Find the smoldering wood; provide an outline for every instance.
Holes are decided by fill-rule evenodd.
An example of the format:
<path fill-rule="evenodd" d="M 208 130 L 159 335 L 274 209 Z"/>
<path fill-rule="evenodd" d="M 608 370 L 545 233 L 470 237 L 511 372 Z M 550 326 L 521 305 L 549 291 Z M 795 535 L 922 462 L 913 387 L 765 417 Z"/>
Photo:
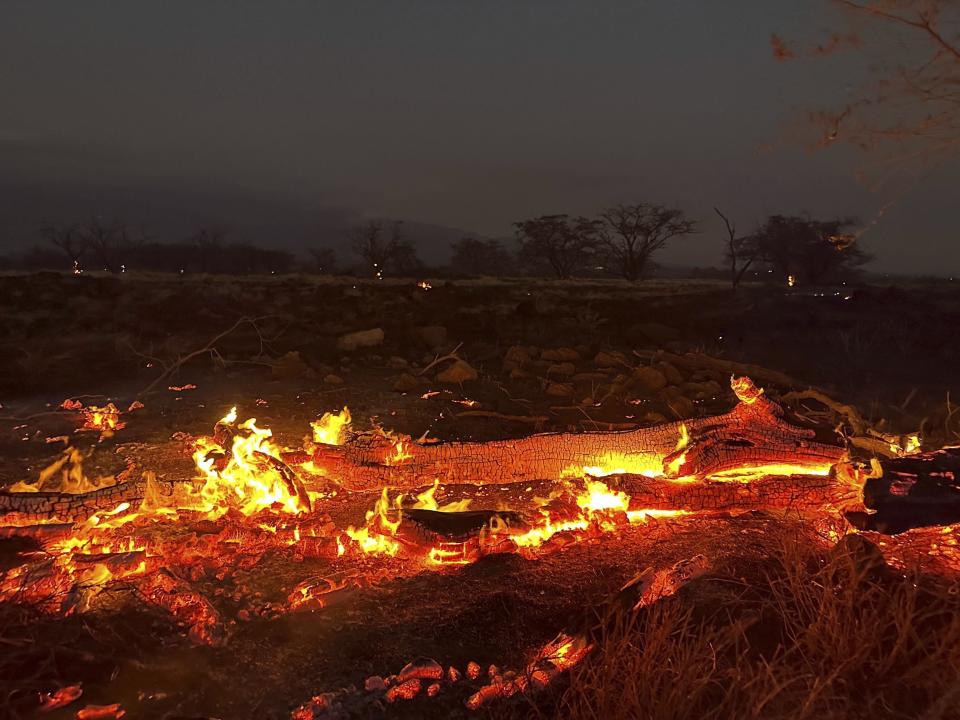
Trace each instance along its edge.
<path fill-rule="evenodd" d="M 321 445 L 312 453 L 292 453 L 283 457 L 291 465 L 309 460 L 349 490 L 367 490 L 383 488 L 411 489 L 429 484 L 438 478 L 442 484 L 502 484 L 542 479 L 554 480 L 610 458 L 633 465 L 665 470 L 667 463 L 684 455 L 675 474 L 702 477 L 727 470 L 751 466 L 781 464 L 831 466 L 846 454 L 840 436 L 786 421 L 783 408 L 764 396 L 746 378 L 732 379 L 733 384 L 746 383 L 743 398 L 728 414 L 624 431 L 538 434 L 519 439 L 484 442 L 450 442 L 422 445 L 410 442 L 406 457 L 394 460 L 394 443 L 383 437 L 362 435 L 343 445 Z M 689 436 L 689 441 L 679 448 L 683 436 Z"/>

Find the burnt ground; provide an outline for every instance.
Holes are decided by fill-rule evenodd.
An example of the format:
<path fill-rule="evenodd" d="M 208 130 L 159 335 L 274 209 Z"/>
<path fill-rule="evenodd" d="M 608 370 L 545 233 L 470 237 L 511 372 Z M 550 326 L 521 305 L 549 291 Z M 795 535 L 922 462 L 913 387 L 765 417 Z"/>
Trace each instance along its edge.
<path fill-rule="evenodd" d="M 118 472 L 128 457 L 170 479 L 189 479 L 193 469 L 173 433 L 206 434 L 232 404 L 291 446 L 299 445 L 312 418 L 348 404 L 360 428 L 375 422 L 416 437 L 483 439 L 518 436 L 537 431 L 636 426 L 727 410 L 734 402 L 725 381 L 731 369 L 702 362 L 692 352 L 785 372 L 757 380 L 772 393 L 815 385 L 898 433 L 925 427 L 925 440 L 936 446 L 954 438 L 947 398 L 956 395 L 960 293 L 952 284 L 844 288 L 788 293 L 779 288 L 749 287 L 735 296 L 720 284 L 688 282 L 651 283 L 502 281 L 435 282 L 428 291 L 411 282 L 300 278 L 234 279 L 39 276 L 0 277 L 0 487 L 35 477 L 63 448 L 45 439 L 63 435 L 90 454 L 84 466 L 89 475 Z M 3 606 L 2 640 L 25 664 L 45 682 L 84 683 L 84 702 L 122 702 L 128 717 L 280 718 L 314 694 L 391 673 L 421 654 L 462 668 L 468 660 L 521 668 L 535 649 L 609 599 L 622 583 L 648 566 L 661 567 L 709 547 L 716 572 L 740 578 L 798 530 L 770 515 L 748 515 L 736 519 L 650 523 L 534 559 L 495 555 L 470 566 L 425 570 L 420 562 L 370 559 L 366 573 L 380 579 L 373 587 L 343 592 L 324 610 L 237 621 L 232 607 L 230 641 L 222 648 L 193 647 L 167 617 L 129 602 L 104 612 L 62 619 L 37 618 L 20 608 Z M 56 410 L 65 397 L 125 407 L 138 398 L 146 407 L 125 416 L 127 427 L 101 442 L 91 433 L 75 434 L 76 416 Z M 295 563 L 269 556 L 246 579 L 266 600 L 279 599 L 301 578 L 337 571 L 336 560 Z M 389 709 L 396 718 L 463 715 L 464 688 Z M 325 508 L 339 526 L 359 522 L 375 497 L 341 493 Z M 478 379 L 444 383 L 435 376 L 449 361 L 423 372 L 428 363 L 459 346 L 457 354 L 477 371 Z M 244 318 L 258 318 L 256 328 L 244 323 L 144 394 L 163 369 Z M 384 341 L 370 348 L 338 350 L 337 339 L 350 332 L 382 328 Z M 2 568 L 11 566 L 20 547 L 4 540 Z M 666 387 L 637 371 L 652 366 L 666 378 Z M 437 494 L 441 503 L 457 494 L 448 488 Z M 70 709 L 46 717 L 73 717 Z"/>

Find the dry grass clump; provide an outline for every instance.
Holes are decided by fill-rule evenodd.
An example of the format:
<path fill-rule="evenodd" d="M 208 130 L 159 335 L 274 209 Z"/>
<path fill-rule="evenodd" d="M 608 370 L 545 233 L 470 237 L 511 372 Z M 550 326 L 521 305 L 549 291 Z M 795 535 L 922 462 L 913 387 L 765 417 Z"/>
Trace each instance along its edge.
<path fill-rule="evenodd" d="M 646 719 L 650 720 L 780 718 L 826 720 L 856 718 L 920 718 L 932 720 L 960 717 L 960 586 L 895 572 L 884 564 L 876 549 L 855 535 L 826 557 L 796 543 L 786 547 L 759 576 L 750 581 L 715 578 L 637 614 L 612 611 L 595 628 L 597 650 L 572 673 L 569 686 L 535 710 L 542 716 L 587 720 Z"/>

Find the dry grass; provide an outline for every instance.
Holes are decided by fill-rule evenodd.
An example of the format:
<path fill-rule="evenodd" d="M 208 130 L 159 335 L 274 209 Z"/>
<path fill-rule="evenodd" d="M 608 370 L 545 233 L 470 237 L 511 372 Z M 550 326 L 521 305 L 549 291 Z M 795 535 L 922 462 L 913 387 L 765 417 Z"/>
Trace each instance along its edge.
<path fill-rule="evenodd" d="M 598 649 L 571 676 L 569 686 L 533 709 L 538 716 L 587 720 L 648 719 L 652 720 L 777 718 L 831 720 L 842 718 L 919 718 L 937 720 L 960 717 L 960 587 L 896 573 L 877 562 L 857 537 L 854 544 L 825 557 L 800 544 L 787 545 L 763 573 L 750 581 L 713 578 L 638 615 L 612 611 L 596 627 Z"/>

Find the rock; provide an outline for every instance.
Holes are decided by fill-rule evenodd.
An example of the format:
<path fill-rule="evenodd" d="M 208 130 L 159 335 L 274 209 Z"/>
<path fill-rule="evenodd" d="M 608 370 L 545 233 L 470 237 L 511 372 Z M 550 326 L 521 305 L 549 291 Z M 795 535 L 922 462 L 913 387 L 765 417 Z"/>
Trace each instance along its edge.
<path fill-rule="evenodd" d="M 438 680 L 442 679 L 444 674 L 443 669 L 435 660 L 428 658 L 420 658 L 411 662 L 404 666 L 398 674 L 398 682 L 405 682 L 411 679 Z"/>
<path fill-rule="evenodd" d="M 367 692 L 381 691 L 386 690 L 386 684 L 383 678 L 379 676 L 371 676 L 365 679 L 364 687 Z"/>
<path fill-rule="evenodd" d="M 397 392 L 410 392 L 416 389 L 420 386 L 420 380 L 416 377 L 409 373 L 404 373 L 397 377 L 393 385 L 393 390 Z"/>
<path fill-rule="evenodd" d="M 398 684 L 390 688 L 385 695 L 387 702 L 393 703 L 400 699 L 407 700 L 411 700 L 419 694 L 423 682 L 419 679 L 411 679 Z"/>
<path fill-rule="evenodd" d="M 399 370 L 403 370 L 409 368 L 409 363 L 405 358 L 397 356 L 391 356 L 388 360 L 387 365 L 390 369 Z"/>
<path fill-rule="evenodd" d="M 665 388 L 668 384 L 665 375 L 660 371 L 652 367 L 644 366 L 634 370 L 631 376 L 630 383 L 633 388 L 646 395 L 652 395 Z"/>
<path fill-rule="evenodd" d="M 654 366 L 663 373 L 670 385 L 681 385 L 684 381 L 684 377 L 680 371 L 673 365 L 667 362 L 661 362 L 654 365 Z"/>
<path fill-rule="evenodd" d="M 582 372 L 573 375 L 572 380 L 578 383 L 587 383 L 591 382 L 596 383 L 601 383 L 609 381 L 609 377 L 606 373 L 600 372 Z"/>
<path fill-rule="evenodd" d="M 681 336 L 681 332 L 674 328 L 655 322 L 641 323 L 633 328 L 654 344 L 663 345 L 670 342 L 679 340 Z"/>
<path fill-rule="evenodd" d="M 527 369 L 534 373 L 542 375 L 546 375 L 553 363 L 543 360 L 533 360 L 527 365 L 526 369 Z"/>
<path fill-rule="evenodd" d="M 271 367 L 272 373 L 275 377 L 282 378 L 286 378 L 309 377 L 312 373 L 311 369 L 302 359 L 298 351 L 290 351 L 275 361 Z"/>
<path fill-rule="evenodd" d="M 568 362 L 572 363 L 580 360 L 580 354 L 572 348 L 566 347 L 544 350 L 541 354 L 541 359 L 557 362 Z"/>
<path fill-rule="evenodd" d="M 568 398 L 573 397 L 574 389 L 572 384 L 551 382 L 547 386 L 545 391 L 548 396 L 560 398 Z"/>
<path fill-rule="evenodd" d="M 337 343 L 337 348 L 342 351 L 351 352 L 359 348 L 373 347 L 378 346 L 384 341 L 384 332 L 380 327 L 368 330 L 360 331 L 349 333 L 338 338 Z"/>
<path fill-rule="evenodd" d="M 327 375 L 323 378 L 323 383 L 330 385 L 339 386 L 344 384 L 344 380 L 339 376 L 331 373 Z"/>
<path fill-rule="evenodd" d="M 650 411 L 643 416 L 642 421 L 647 424 L 656 425 L 666 423 L 668 419 L 663 414 L 654 411 Z"/>
<path fill-rule="evenodd" d="M 685 395 L 695 400 L 703 400 L 714 399 L 723 393 L 723 389 L 717 381 L 710 380 L 701 383 L 689 382 L 681 385 Z"/>
<path fill-rule="evenodd" d="M 562 362 L 551 365 L 547 370 L 547 377 L 569 377 L 573 375 L 575 371 L 575 366 L 570 362 Z"/>
<path fill-rule="evenodd" d="M 671 411 L 677 418 L 684 419 L 692 417 L 695 412 L 695 407 L 692 401 L 688 399 L 678 387 L 674 386 L 666 386 L 659 394 L 659 398 Z"/>
<path fill-rule="evenodd" d="M 510 372 L 509 377 L 511 379 L 523 379 L 532 377 L 530 373 L 518 367 L 514 367 Z"/>
<path fill-rule="evenodd" d="M 594 364 L 602 368 L 619 368 L 628 365 L 627 359 L 625 355 L 618 351 L 600 351 L 594 358 Z"/>
<path fill-rule="evenodd" d="M 503 371 L 508 372 L 520 368 L 531 361 L 532 357 L 528 350 L 524 347 L 516 344 L 508 349 L 504 357 L 503 366 Z"/>
<path fill-rule="evenodd" d="M 418 338 L 426 344 L 430 348 L 435 350 L 443 346 L 447 340 L 447 329 L 442 326 L 425 326 L 416 328 L 415 332 Z"/>
<path fill-rule="evenodd" d="M 436 380 L 443 383 L 456 384 L 478 379 L 478 372 L 464 360 L 456 360 L 455 362 L 436 375 Z"/>

